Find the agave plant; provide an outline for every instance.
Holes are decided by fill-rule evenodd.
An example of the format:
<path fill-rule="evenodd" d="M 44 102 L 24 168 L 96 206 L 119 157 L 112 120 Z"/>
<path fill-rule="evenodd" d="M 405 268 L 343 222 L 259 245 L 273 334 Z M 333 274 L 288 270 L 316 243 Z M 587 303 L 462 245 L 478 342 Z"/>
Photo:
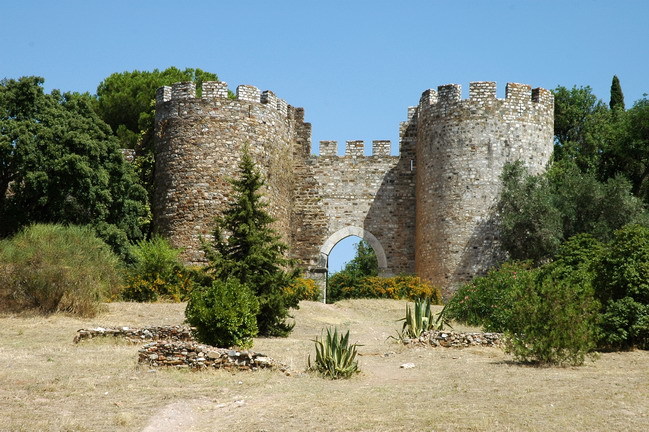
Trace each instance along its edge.
<path fill-rule="evenodd" d="M 446 326 L 450 326 L 445 313 L 445 306 L 435 320 L 431 310 L 431 303 L 429 299 L 417 299 L 412 310 L 408 304 L 406 307 L 406 316 L 399 321 L 404 321 L 402 329 L 397 338 L 401 340 L 408 338 L 419 338 L 425 332 L 431 330 L 442 330 Z"/>
<path fill-rule="evenodd" d="M 314 340 L 316 352 L 314 363 L 311 365 L 311 356 L 308 357 L 308 369 L 317 371 L 326 377 L 334 379 L 343 378 L 349 378 L 355 373 L 359 372 L 358 365 L 356 358 L 358 344 L 349 344 L 349 330 L 344 334 L 338 332 L 337 328 L 331 329 L 327 328 L 326 334 Z"/>

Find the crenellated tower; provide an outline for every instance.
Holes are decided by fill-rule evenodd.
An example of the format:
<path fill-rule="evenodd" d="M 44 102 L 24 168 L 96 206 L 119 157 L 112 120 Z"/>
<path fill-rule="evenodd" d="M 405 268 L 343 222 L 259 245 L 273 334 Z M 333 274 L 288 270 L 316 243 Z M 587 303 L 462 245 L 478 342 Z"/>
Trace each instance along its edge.
<path fill-rule="evenodd" d="M 295 186 L 294 166 L 310 152 L 310 124 L 304 122 L 304 110 L 289 105 L 270 91 L 261 92 L 256 87 L 245 85 L 238 86 L 235 98 L 229 98 L 227 84 L 223 82 L 203 82 L 201 96 L 197 95 L 194 82 L 186 82 L 158 89 L 156 100 L 155 189 L 153 207 L 155 230 L 170 239 L 173 245 L 184 248 L 183 259 L 191 264 L 204 261 L 200 246 L 200 237 L 209 238 L 214 226 L 214 219 L 228 200 L 232 190 L 228 180 L 236 176 L 243 146 L 248 145 L 251 155 L 266 178 L 267 189 L 264 193 L 268 200 L 270 213 L 277 219 L 276 228 L 288 243 L 291 236 L 290 218 Z"/>
<path fill-rule="evenodd" d="M 496 221 L 495 205 L 501 188 L 500 176 L 507 162 L 522 161 L 532 173 L 538 173 L 545 169 L 553 150 L 553 96 L 547 89 L 531 89 L 528 85 L 507 83 L 505 99 L 496 98 L 496 84 L 492 82 L 472 82 L 469 87 L 469 99 L 461 100 L 461 87 L 453 83 L 423 92 L 417 111 L 416 157 L 417 165 L 416 198 L 416 273 L 440 286 L 450 289 L 484 271 L 502 259 Z"/>

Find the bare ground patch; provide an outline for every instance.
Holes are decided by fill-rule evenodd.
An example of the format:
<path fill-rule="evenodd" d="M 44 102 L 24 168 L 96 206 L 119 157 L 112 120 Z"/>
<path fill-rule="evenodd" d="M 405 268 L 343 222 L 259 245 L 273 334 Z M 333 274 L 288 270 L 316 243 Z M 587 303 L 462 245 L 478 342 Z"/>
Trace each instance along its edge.
<path fill-rule="evenodd" d="M 0 315 L 0 431 L 103 431 L 182 430 L 201 431 L 236 430 L 269 431 L 307 430 L 322 431 L 405 430 L 472 431 L 572 431 L 649 430 L 649 352 L 641 351 L 602 354 L 599 360 L 578 368 L 538 368 L 516 365 L 497 348 L 450 349 L 401 346 L 387 339 L 396 332 L 406 303 L 388 300 L 356 300 L 327 305 L 305 301 L 295 314 L 297 323 L 293 334 L 287 339 L 256 339 L 254 349 L 290 366 L 297 372 L 288 377 L 278 372 L 230 373 L 221 371 L 195 372 L 175 370 L 151 370 L 136 363 L 138 345 L 110 340 L 95 340 L 76 345 L 71 342 L 78 328 L 96 326 L 137 326 L 182 324 L 184 304 L 152 304 L 118 303 L 108 304 L 109 312 L 92 319 L 79 319 L 56 315 L 47 318 Z M 307 355 L 313 352 L 312 340 L 326 324 L 350 329 L 352 342 L 362 343 L 360 362 L 362 373 L 350 380 L 332 382 L 303 372 Z M 415 363 L 414 369 L 400 369 L 401 363 Z"/>

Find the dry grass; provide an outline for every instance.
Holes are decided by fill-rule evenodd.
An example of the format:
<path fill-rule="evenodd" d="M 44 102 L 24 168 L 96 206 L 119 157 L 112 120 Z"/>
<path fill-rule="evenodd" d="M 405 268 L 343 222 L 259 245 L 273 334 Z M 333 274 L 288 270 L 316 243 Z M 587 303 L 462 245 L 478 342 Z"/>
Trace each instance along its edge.
<path fill-rule="evenodd" d="M 123 325 L 136 326 L 182 323 L 184 304 L 109 304 L 109 312 L 89 320 L 56 315 L 47 318 L 0 315 L 0 431 L 173 431 L 180 430 L 203 431 L 234 430 L 267 431 L 308 430 L 322 431 L 405 430 L 470 431 L 642 431 L 649 430 L 649 351 L 602 354 L 597 361 L 578 368 L 538 368 L 515 365 L 499 349 L 431 349 L 402 347 L 386 339 L 400 327 L 395 321 L 403 315 L 404 302 L 385 300 L 355 300 L 333 305 L 305 302 L 296 314 L 297 326 L 289 339 L 256 339 L 254 349 L 292 366 L 297 371 L 304 370 L 307 355 L 314 351 L 312 340 L 326 324 L 351 329 L 351 341 L 362 343 L 360 365 L 363 372 L 351 380 L 331 381 L 300 372 L 287 377 L 277 372 L 239 373 L 164 370 L 152 371 L 136 364 L 137 346 L 106 340 L 94 340 L 75 345 L 71 342 L 78 327 Z M 416 363 L 415 369 L 399 369 L 399 365 L 408 362 Z"/>

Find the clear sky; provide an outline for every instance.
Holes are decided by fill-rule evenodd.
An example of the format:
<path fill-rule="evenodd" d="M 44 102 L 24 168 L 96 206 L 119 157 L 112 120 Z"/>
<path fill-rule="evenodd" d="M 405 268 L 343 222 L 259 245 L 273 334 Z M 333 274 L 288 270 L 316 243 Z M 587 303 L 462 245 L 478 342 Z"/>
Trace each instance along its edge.
<path fill-rule="evenodd" d="M 590 85 L 597 96 L 608 102 L 612 75 L 619 76 L 628 107 L 649 91 L 649 1 L 645 0 L 506 0 L 416 0 L 402 1 L 367 0 L 323 1 L 295 0 L 217 1 L 116 0 L 0 1 L 0 77 L 15 78 L 27 75 L 44 76 L 46 89 L 95 93 L 97 85 L 111 73 L 135 70 L 196 67 L 215 73 L 234 90 L 238 84 L 249 84 L 272 91 L 292 105 L 305 107 L 306 120 L 313 124 L 313 148 L 316 152 L 318 140 L 339 140 L 339 150 L 347 140 L 391 139 L 396 152 L 399 122 L 405 119 L 408 106 L 416 105 L 423 90 L 449 83 L 461 84 L 466 97 L 470 81 L 496 81 L 502 98 L 506 82 L 518 82 L 551 89 L 557 86 Z"/>

